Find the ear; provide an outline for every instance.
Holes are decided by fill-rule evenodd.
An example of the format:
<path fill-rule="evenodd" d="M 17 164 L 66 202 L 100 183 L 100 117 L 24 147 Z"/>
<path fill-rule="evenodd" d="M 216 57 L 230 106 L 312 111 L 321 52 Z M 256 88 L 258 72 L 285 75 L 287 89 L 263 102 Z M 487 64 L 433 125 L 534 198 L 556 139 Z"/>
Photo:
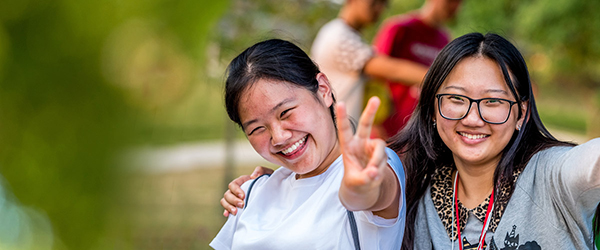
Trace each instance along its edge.
<path fill-rule="evenodd" d="M 333 97 L 333 90 L 329 81 L 325 74 L 321 73 L 319 73 L 316 77 L 316 78 L 318 82 L 318 89 L 317 93 L 319 97 L 323 100 L 326 107 L 330 107 L 333 103 L 334 102 Z"/>
<path fill-rule="evenodd" d="M 521 113 L 522 115 L 517 122 L 516 127 L 517 130 L 520 130 L 521 127 L 522 129 L 523 123 L 526 117 L 524 116 L 528 113 L 527 112 L 529 101 L 525 101 L 521 103 Z"/>

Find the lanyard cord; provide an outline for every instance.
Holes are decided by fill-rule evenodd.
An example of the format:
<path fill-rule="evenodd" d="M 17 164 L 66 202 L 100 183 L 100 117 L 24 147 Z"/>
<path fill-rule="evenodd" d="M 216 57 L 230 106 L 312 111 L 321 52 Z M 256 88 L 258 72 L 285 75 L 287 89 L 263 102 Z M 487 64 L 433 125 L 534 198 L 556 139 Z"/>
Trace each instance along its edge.
<path fill-rule="evenodd" d="M 485 242 L 485 237 L 487 233 L 491 219 L 491 214 L 494 208 L 494 190 L 493 188 L 484 221 L 484 224 L 479 238 L 479 242 L 477 250 L 482 250 Z M 458 205 L 457 199 L 458 181 L 458 171 L 457 171 L 454 182 L 453 197 L 453 203 L 454 203 L 453 207 L 455 211 L 456 217 L 456 223 L 459 245 L 459 250 L 463 250 L 460 227 L 460 221 Z M 454 212 L 453 217 L 454 219 Z"/>

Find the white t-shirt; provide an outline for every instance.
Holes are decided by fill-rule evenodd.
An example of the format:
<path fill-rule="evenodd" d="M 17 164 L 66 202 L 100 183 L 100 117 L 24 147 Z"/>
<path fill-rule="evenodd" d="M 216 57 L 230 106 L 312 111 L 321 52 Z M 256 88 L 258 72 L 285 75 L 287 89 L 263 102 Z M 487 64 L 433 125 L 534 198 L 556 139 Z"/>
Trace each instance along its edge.
<path fill-rule="evenodd" d="M 346 24 L 342 19 L 337 18 L 324 25 L 318 33 L 312 45 L 311 52 L 311 57 L 317 64 L 322 72 L 327 76 L 331 83 L 337 100 L 346 102 L 348 114 L 355 119 L 359 119 L 363 105 L 364 85 L 366 81 L 366 77 L 363 73 L 363 69 L 365 65 L 374 55 L 374 51 L 372 47 L 363 41 L 359 33 L 351 27 Z"/>
<path fill-rule="evenodd" d="M 314 177 L 303 179 L 295 179 L 295 173 L 283 167 L 278 169 L 269 177 L 263 177 L 254 184 L 246 208 L 239 210 L 236 216 L 230 215 L 227 221 L 218 234 L 209 245 L 216 249 L 299 249 L 304 250 L 311 249 L 354 249 L 353 239 L 346 209 L 340 202 L 338 195 L 344 169 L 341 155 L 324 173 Z M 395 219 L 385 219 L 375 215 L 368 211 L 354 212 L 357 224 L 361 249 L 399 249 L 402 241 L 405 223 L 404 193 L 405 183 L 403 168 L 396 154 L 391 149 L 385 148 L 388 155 L 388 163 L 393 169 L 400 183 L 401 193 L 399 216 Z M 241 185 L 246 193 L 251 180 Z"/>

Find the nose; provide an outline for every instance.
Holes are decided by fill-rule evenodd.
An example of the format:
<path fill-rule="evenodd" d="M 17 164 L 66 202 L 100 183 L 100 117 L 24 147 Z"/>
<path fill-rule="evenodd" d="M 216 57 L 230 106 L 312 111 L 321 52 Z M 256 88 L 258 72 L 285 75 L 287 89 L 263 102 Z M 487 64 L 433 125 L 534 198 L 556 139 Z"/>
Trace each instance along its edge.
<path fill-rule="evenodd" d="M 479 108 L 477 103 L 473 102 L 467 114 L 461 121 L 465 126 L 469 126 L 476 127 L 485 125 L 485 121 L 482 120 L 479 114 Z"/>
<path fill-rule="evenodd" d="M 281 124 L 275 124 L 271 126 L 271 144 L 274 146 L 278 146 L 285 145 L 286 142 L 291 138 L 292 134 L 289 130 L 284 128 Z"/>

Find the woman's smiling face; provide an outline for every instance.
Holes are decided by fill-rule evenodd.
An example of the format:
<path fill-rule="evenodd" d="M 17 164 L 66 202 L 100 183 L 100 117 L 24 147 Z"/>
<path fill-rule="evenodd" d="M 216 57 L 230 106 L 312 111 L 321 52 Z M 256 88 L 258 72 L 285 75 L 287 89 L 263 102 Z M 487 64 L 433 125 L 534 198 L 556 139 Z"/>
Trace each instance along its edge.
<path fill-rule="evenodd" d="M 523 121 L 523 117 L 518 118 L 518 104 L 513 105 L 508 120 L 502 124 L 490 124 L 482 120 L 478 112 L 477 104 L 473 103 L 468 113 L 462 120 L 447 120 L 440 115 L 438 103 L 435 104 L 437 132 L 448 148 L 452 151 L 454 160 L 457 165 L 468 166 L 497 165 L 501 158 L 503 149 L 508 145 L 513 134 Z M 505 81 L 500 67 L 494 60 L 481 56 L 464 58 L 457 64 L 447 77 L 436 94 L 455 94 L 467 96 L 473 99 L 490 98 L 498 98 L 516 101 Z M 525 112 L 525 102 L 522 107 L 523 115 Z"/>
<path fill-rule="evenodd" d="M 320 73 L 317 77 L 319 84 L 319 88 L 316 95 L 308 90 L 287 82 L 267 79 L 261 79 L 244 91 L 239 104 L 239 112 L 243 129 L 254 149 L 269 162 L 283 166 L 295 172 L 301 177 L 308 177 L 320 174 L 340 155 L 334 123 L 329 108 L 333 103 L 331 88 L 326 77 Z"/>

